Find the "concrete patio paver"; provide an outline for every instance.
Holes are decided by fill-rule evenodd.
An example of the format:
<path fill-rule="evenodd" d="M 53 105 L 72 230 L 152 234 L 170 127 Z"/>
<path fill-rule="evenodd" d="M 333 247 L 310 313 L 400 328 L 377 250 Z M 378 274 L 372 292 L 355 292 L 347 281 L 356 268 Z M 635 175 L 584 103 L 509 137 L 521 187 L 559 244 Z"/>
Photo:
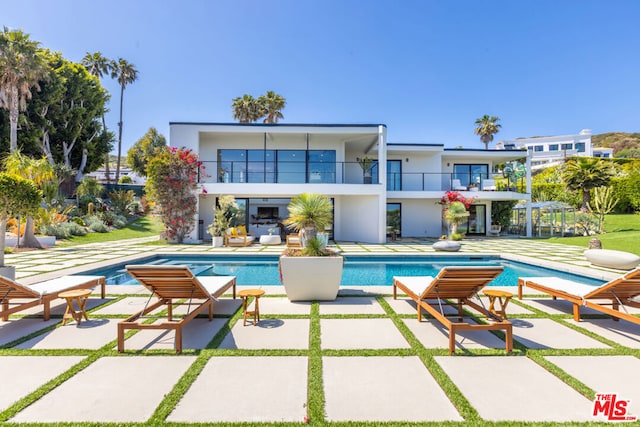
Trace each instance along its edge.
<path fill-rule="evenodd" d="M 385 314 L 384 310 L 374 297 L 343 297 L 332 301 L 324 301 L 319 303 L 319 311 L 320 315 L 337 314 Z"/>
<path fill-rule="evenodd" d="M 612 319 L 583 319 L 579 322 L 576 322 L 572 319 L 566 319 L 568 323 L 578 326 L 621 345 L 627 347 L 635 349 L 640 349 L 640 324 L 636 324 L 622 320 L 616 321 Z"/>
<path fill-rule="evenodd" d="M 244 327 L 241 318 L 222 341 L 219 348 L 234 349 L 307 349 L 309 345 L 309 320 L 305 319 L 263 319 L 255 326 L 249 323 Z"/>
<path fill-rule="evenodd" d="M 166 420 L 172 422 L 248 422 L 252 423 L 267 422 L 303 422 L 306 413 L 307 391 L 307 357 L 282 357 L 273 356 L 269 357 L 213 357 L 209 360 L 201 373 Z"/>
<path fill-rule="evenodd" d="M 47 382 L 61 374 L 85 358 L 82 356 L 4 356 L 0 358 L 0 377 L 2 382 L 2 386 L 0 394 L 0 412 L 23 397 L 32 392 Z"/>
<path fill-rule="evenodd" d="M 375 349 L 398 348 L 410 348 L 409 344 L 390 319 L 320 319 L 321 333 L 321 345 L 322 349 Z"/>
<path fill-rule="evenodd" d="M 102 357 L 79 373 L 16 415 L 10 421 L 17 422 L 143 422 L 149 419 L 164 397 L 172 388 L 190 365 L 195 361 L 195 357 L 190 356 L 172 357 L 168 356 L 138 357 Z"/>
<path fill-rule="evenodd" d="M 432 319 L 423 318 L 423 322 L 419 322 L 415 319 L 402 319 L 405 324 L 422 344 L 426 348 L 432 348 L 449 349 L 449 331 L 442 324 Z M 496 348 L 505 348 L 505 342 L 489 331 L 460 331 L 456 333 L 456 348 L 468 350 Z M 464 322 L 475 323 L 471 318 L 464 318 Z"/>
<path fill-rule="evenodd" d="M 0 321 L 0 347 L 21 338 L 61 322 L 62 319 L 56 318 L 49 319 L 47 322 L 40 318 L 23 318 L 19 319 L 12 319 L 8 321 Z"/>
<path fill-rule="evenodd" d="M 527 357 L 506 357 L 482 356 L 469 358 L 441 356 L 436 356 L 435 360 L 444 370 L 483 419 L 493 421 L 592 421 L 592 402 Z"/>
<path fill-rule="evenodd" d="M 323 357 L 323 382 L 325 393 L 325 408 L 328 421 L 411 421 L 415 422 L 438 421 L 461 421 L 462 418 L 418 357 Z"/>
<path fill-rule="evenodd" d="M 309 302 L 290 302 L 287 298 L 279 297 L 270 297 L 264 298 L 264 297 L 259 300 L 260 311 L 261 315 L 310 315 L 311 303 Z"/>
<path fill-rule="evenodd" d="M 579 332 L 562 325 L 550 319 L 534 318 L 527 318 L 523 319 L 510 319 L 513 325 L 513 338 L 529 348 L 534 349 L 543 349 L 547 348 L 556 349 L 583 349 L 592 348 L 596 349 L 611 348 L 605 344 Z"/>
<path fill-rule="evenodd" d="M 73 322 L 32 338 L 22 343 L 15 347 L 21 349 L 86 349 L 95 350 L 102 347 L 111 341 L 115 340 L 117 335 L 117 320 L 113 319 L 105 319 L 89 318 L 89 321 L 85 320 L 79 325 Z"/>
<path fill-rule="evenodd" d="M 597 393 L 617 393 L 617 400 L 630 400 L 627 410 L 629 414 L 640 415 L 640 389 L 638 385 L 637 376 L 640 371 L 640 359 L 633 356 L 545 356 L 546 359 L 582 382 Z M 600 418 L 601 422 L 605 418 Z"/>
<path fill-rule="evenodd" d="M 228 319 L 214 318 L 211 322 L 207 319 L 197 318 L 184 325 L 183 332 L 182 345 L 184 350 L 191 349 L 205 349 L 207 345 L 224 325 Z M 175 331 L 171 330 L 140 330 L 125 341 L 125 349 L 130 350 L 175 350 Z M 155 322 L 158 323 L 165 321 L 164 320 Z"/>

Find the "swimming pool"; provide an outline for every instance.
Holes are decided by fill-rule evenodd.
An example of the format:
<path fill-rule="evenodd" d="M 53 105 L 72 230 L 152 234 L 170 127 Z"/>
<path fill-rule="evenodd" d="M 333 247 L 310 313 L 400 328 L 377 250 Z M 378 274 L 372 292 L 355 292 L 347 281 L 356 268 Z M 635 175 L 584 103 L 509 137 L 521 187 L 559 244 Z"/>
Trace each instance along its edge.
<path fill-rule="evenodd" d="M 341 285 L 346 286 L 391 285 L 393 276 L 435 276 L 442 267 L 456 265 L 494 266 L 501 265 L 505 268 L 504 272 L 488 286 L 517 286 L 517 278 L 525 276 L 554 276 L 569 279 L 596 286 L 605 282 L 599 280 L 526 264 L 489 256 L 467 257 L 387 257 L 347 256 L 345 262 Z M 127 264 L 175 264 L 188 265 L 197 276 L 230 275 L 237 276 L 237 285 L 280 285 L 277 256 L 245 256 L 241 257 L 205 256 L 192 257 L 176 255 L 146 258 Z M 125 263 L 111 268 L 96 270 L 82 274 L 96 274 L 106 276 L 108 285 L 121 285 L 138 284 L 125 271 Z"/>

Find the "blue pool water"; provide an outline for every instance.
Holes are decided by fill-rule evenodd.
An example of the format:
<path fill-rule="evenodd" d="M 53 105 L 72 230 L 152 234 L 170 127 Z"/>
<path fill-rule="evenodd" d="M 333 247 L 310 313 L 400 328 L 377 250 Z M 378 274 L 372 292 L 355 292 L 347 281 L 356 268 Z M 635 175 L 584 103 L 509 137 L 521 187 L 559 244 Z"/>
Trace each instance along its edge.
<path fill-rule="evenodd" d="M 503 265 L 505 270 L 490 286 L 517 286 L 517 277 L 538 276 L 556 276 L 596 286 L 602 284 L 602 281 L 549 269 L 501 259 L 496 257 L 389 257 L 347 256 L 345 262 L 341 285 L 391 285 L 393 276 L 435 276 L 443 266 L 478 265 Z M 200 256 L 196 257 L 176 256 L 166 257 L 158 256 L 134 262 L 142 264 L 175 264 L 188 265 L 197 276 L 230 275 L 236 276 L 238 285 L 279 285 L 278 257 L 263 256 L 257 257 L 241 257 Z M 89 273 L 107 276 L 107 284 L 138 284 L 126 272 L 123 265 L 100 270 L 94 270 Z"/>

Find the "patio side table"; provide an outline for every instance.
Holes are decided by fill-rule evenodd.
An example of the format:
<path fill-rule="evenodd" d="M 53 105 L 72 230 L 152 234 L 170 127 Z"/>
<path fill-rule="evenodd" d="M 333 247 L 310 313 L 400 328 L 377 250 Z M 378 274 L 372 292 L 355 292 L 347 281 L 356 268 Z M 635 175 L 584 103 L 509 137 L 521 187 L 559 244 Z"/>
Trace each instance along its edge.
<path fill-rule="evenodd" d="M 243 313 L 243 326 L 246 326 L 248 316 L 253 316 L 253 325 L 255 326 L 260 321 L 259 304 L 259 299 L 265 292 L 264 290 L 256 289 L 248 289 L 239 291 L 238 296 L 242 299 Z M 255 297 L 255 303 L 254 310 L 248 312 L 248 301 L 249 297 Z"/>
<path fill-rule="evenodd" d="M 65 299 L 67 304 L 66 310 L 63 316 L 62 327 L 66 324 L 67 320 L 72 319 L 76 320 L 78 326 L 81 322 L 83 317 L 88 321 L 88 318 L 85 309 L 86 304 L 91 293 L 91 289 L 78 289 L 59 293 L 59 297 Z M 78 309 L 75 308 L 73 302 L 76 301 Z"/>
<path fill-rule="evenodd" d="M 506 308 L 510 300 L 514 296 L 510 292 L 498 290 L 485 289 L 483 292 L 489 299 L 490 302 L 489 307 L 489 311 L 494 314 L 503 318 L 503 319 L 507 319 Z M 496 309 L 496 302 L 499 305 Z"/>

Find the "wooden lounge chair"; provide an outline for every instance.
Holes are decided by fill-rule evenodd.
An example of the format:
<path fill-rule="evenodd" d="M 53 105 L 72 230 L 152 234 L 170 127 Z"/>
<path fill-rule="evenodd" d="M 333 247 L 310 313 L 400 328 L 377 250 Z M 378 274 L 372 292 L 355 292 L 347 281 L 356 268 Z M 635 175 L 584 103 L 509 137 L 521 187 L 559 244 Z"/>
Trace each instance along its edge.
<path fill-rule="evenodd" d="M 288 234 L 286 237 L 286 246 L 289 248 L 302 248 L 303 246 L 303 231 L 301 231 L 295 234 Z"/>
<path fill-rule="evenodd" d="M 0 276 L 0 317 L 3 321 L 7 321 L 9 315 L 42 304 L 44 305 L 44 321 L 49 320 L 50 316 L 50 305 L 51 301 L 58 298 L 61 292 L 78 289 L 89 289 L 101 285 L 101 298 L 105 298 L 105 276 L 79 275 L 76 276 L 65 276 L 29 285 L 23 285 L 18 283 L 13 280 Z M 11 303 L 12 299 L 28 300 L 15 303 Z"/>
<path fill-rule="evenodd" d="M 233 298 L 236 299 L 236 276 L 209 276 L 196 278 L 187 266 L 175 265 L 129 265 L 125 267 L 129 274 L 153 293 L 144 309 L 126 319 L 118 323 L 118 352 L 124 352 L 124 334 L 127 329 L 158 329 L 175 330 L 175 349 L 179 354 L 182 350 L 182 328 L 204 310 L 208 308 L 210 322 L 213 318 L 213 302 L 230 288 L 233 288 Z M 147 324 L 139 323 L 140 319 L 163 305 L 167 305 L 167 322 Z M 188 299 L 188 313 L 183 317 L 177 320 L 173 318 L 174 299 Z M 160 299 L 156 302 L 149 305 L 149 301 L 155 296 Z"/>
<path fill-rule="evenodd" d="M 487 309 L 471 300 L 485 286 L 502 273 L 504 267 L 498 266 L 453 266 L 442 268 L 436 277 L 427 276 L 393 277 L 393 296 L 396 300 L 398 288 L 417 303 L 417 315 L 418 321 L 422 321 L 422 309 L 435 318 L 449 330 L 449 353 L 453 354 L 455 350 L 455 335 L 457 331 L 468 330 L 505 330 L 505 347 L 507 352 L 512 352 L 512 323 L 498 316 Z M 489 319 L 491 323 L 485 324 L 474 324 L 463 322 L 463 305 L 468 305 L 481 313 Z M 458 314 L 458 322 L 452 321 L 444 315 L 443 303 L 454 305 L 444 299 L 457 300 Z M 433 307 L 428 300 L 436 300 L 438 308 Z"/>
<path fill-rule="evenodd" d="M 247 232 L 245 226 L 241 226 L 237 227 L 233 227 L 228 229 L 225 235 L 225 245 L 230 247 L 235 246 L 241 247 L 250 246 L 255 240 L 255 236 L 253 233 Z"/>
<path fill-rule="evenodd" d="M 622 276 L 600 286 L 596 287 L 569 280 L 552 277 L 524 277 L 518 279 L 518 298 L 522 299 L 524 286 L 551 295 L 553 299 L 561 298 L 573 303 L 573 317 L 575 321 L 580 321 L 580 307 L 584 306 L 609 315 L 615 320 L 623 319 L 640 325 L 640 318 L 627 313 L 619 311 L 620 307 L 625 305 L 640 308 L 640 301 L 634 298 L 640 297 L 640 268 L 636 268 Z"/>

